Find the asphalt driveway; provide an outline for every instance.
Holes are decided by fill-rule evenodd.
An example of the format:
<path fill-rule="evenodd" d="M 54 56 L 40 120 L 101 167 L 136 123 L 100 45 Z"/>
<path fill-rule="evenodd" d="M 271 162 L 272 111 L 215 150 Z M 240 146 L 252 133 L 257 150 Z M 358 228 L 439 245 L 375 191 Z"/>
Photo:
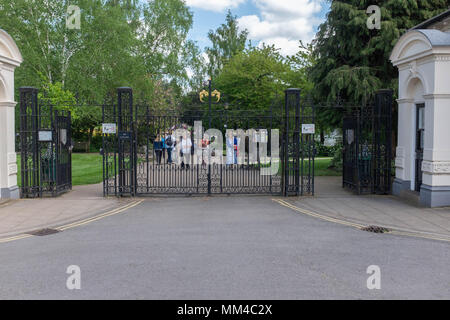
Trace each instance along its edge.
<path fill-rule="evenodd" d="M 384 234 L 375 234 L 305 216 L 278 204 L 269 197 L 211 197 L 207 198 L 184 198 L 148 199 L 138 206 L 116 215 L 52 235 L 32 238 L 0 244 L 0 299 L 265 299 L 450 299 L 450 243 Z M 81 290 L 68 290 L 66 286 L 68 275 L 66 271 L 69 265 L 78 265 L 81 271 Z M 381 273 L 381 290 L 367 289 L 367 268 L 372 265 L 380 266 Z"/>

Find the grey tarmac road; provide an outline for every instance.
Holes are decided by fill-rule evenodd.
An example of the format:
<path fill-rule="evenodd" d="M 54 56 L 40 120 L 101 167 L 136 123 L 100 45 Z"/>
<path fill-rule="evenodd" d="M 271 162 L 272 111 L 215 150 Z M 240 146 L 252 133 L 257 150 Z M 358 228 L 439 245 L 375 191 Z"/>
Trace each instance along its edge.
<path fill-rule="evenodd" d="M 208 198 L 185 198 L 147 199 L 141 204 L 125 212 L 53 235 L 36 237 L 0 244 L 0 299 L 450 299 L 450 243 L 424 239 L 370 233 L 306 216 L 273 202 L 270 197 L 212 197 Z M 81 269 L 81 290 L 68 290 L 66 268 L 71 265 L 78 265 Z M 381 269 L 381 290 L 368 290 L 366 283 L 369 276 L 366 272 L 369 265 L 378 265 Z"/>

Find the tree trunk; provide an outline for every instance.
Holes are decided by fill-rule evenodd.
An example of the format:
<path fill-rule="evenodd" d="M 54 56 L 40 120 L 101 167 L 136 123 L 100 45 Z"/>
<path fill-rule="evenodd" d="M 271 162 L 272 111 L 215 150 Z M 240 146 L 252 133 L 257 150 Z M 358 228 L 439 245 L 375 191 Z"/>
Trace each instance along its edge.
<path fill-rule="evenodd" d="M 320 141 L 321 145 L 324 145 L 325 141 L 325 134 L 323 129 L 320 129 Z"/>

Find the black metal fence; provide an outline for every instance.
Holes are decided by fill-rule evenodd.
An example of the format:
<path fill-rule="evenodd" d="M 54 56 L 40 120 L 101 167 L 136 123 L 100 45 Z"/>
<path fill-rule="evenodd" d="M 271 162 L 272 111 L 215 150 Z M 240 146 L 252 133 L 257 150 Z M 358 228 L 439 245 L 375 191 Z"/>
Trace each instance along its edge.
<path fill-rule="evenodd" d="M 58 110 L 51 105 L 38 101 L 38 89 L 30 87 L 23 87 L 19 89 L 20 93 L 20 130 L 19 134 L 20 144 L 20 183 L 21 197 L 26 198 L 30 198 L 48 196 L 55 196 L 72 189 L 71 148 L 71 117 L 70 112 L 62 110 Z"/>
<path fill-rule="evenodd" d="M 158 111 L 148 105 L 133 105 L 133 94 L 131 88 L 118 88 L 118 105 L 105 105 L 103 109 L 103 121 L 104 125 L 103 140 L 104 195 L 133 196 L 159 194 L 257 194 L 296 195 L 313 193 L 314 138 L 303 136 L 301 129 L 302 121 L 313 121 L 312 115 L 300 107 L 300 90 L 286 90 L 286 102 L 284 110 L 282 102 L 275 99 L 270 108 L 243 110 L 238 106 L 226 103 L 210 104 L 209 111 L 205 108 L 192 108 L 181 110 Z M 306 178 L 300 177 L 302 173 Z"/>
<path fill-rule="evenodd" d="M 381 90 L 376 94 L 374 99 L 369 104 L 347 110 L 343 120 L 343 186 L 351 189 L 360 194 L 366 193 L 381 194 L 387 194 L 391 193 L 392 179 L 391 173 L 392 169 L 392 99 L 393 94 L 392 90 Z"/>

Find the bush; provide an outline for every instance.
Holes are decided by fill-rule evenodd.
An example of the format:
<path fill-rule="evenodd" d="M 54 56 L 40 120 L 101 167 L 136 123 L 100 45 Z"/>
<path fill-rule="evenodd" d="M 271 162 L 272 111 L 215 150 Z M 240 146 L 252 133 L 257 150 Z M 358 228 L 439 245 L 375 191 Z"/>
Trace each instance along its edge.
<path fill-rule="evenodd" d="M 319 157 L 334 157 L 334 155 L 336 151 L 340 146 L 339 145 L 333 146 L 327 146 L 319 144 L 316 147 L 316 156 Z"/>
<path fill-rule="evenodd" d="M 338 144 L 335 146 L 335 150 L 334 152 L 332 162 L 331 160 L 330 168 L 337 170 L 341 170 L 343 166 L 343 153 L 342 144 Z"/>

